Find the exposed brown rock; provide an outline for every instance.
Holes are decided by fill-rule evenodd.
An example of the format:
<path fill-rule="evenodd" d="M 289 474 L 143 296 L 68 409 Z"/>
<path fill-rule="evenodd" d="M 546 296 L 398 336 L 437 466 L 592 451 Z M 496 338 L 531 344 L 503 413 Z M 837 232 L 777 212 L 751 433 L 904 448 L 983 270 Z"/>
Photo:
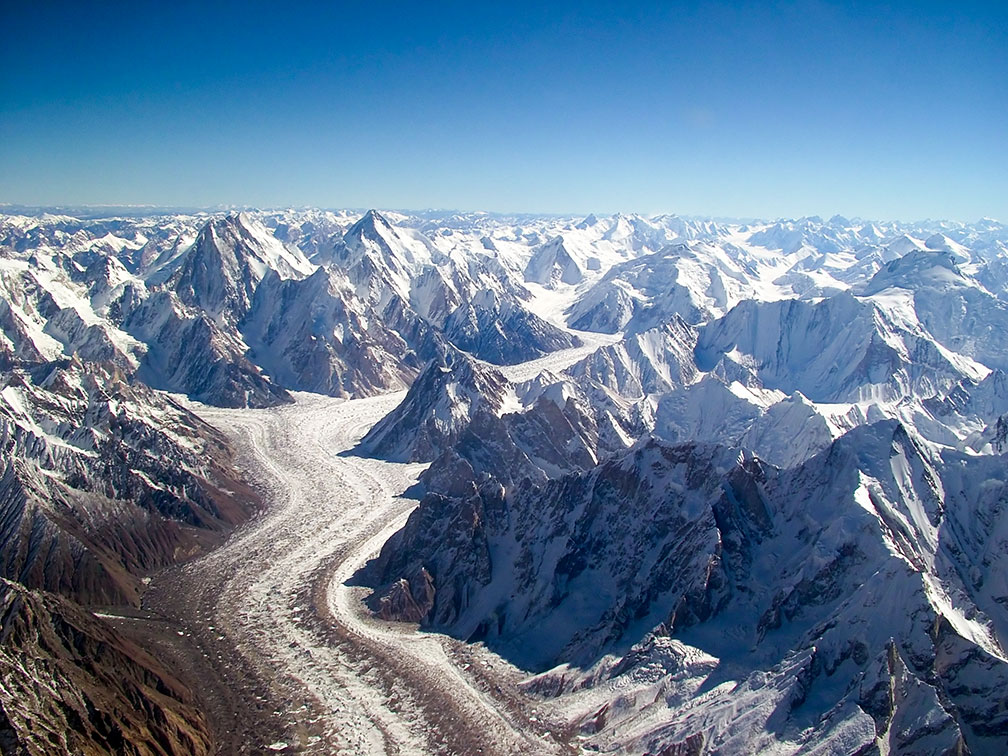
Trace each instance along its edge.
<path fill-rule="evenodd" d="M 0 752 L 44 756 L 58 752 L 90 755 L 127 754 L 135 756 L 203 755 L 213 751 L 213 742 L 203 715 L 194 707 L 192 693 L 147 653 L 125 639 L 107 623 L 61 597 L 0 579 Z"/>
<path fill-rule="evenodd" d="M 382 619 L 409 622 L 422 622 L 427 616 L 434 605 L 435 591 L 433 579 L 426 569 L 422 568 L 409 580 L 402 578 L 392 584 L 380 601 L 380 606 L 377 613 Z"/>

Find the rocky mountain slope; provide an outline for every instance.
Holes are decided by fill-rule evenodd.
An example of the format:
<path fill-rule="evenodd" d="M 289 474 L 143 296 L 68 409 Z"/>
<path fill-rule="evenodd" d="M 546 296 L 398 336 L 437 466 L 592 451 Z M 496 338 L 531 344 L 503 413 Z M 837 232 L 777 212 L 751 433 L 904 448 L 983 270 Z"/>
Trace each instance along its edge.
<path fill-rule="evenodd" d="M 537 691 L 581 697 L 595 708 L 582 712 L 583 731 L 604 740 L 616 738 L 635 753 L 687 747 L 691 741 L 732 752 L 808 746 L 842 737 L 846 753 L 884 742 L 894 750 L 995 752 L 1008 736 L 1003 690 L 1008 670 L 1005 562 L 1006 459 L 934 454 L 896 422 L 886 421 L 854 430 L 802 465 L 783 472 L 725 447 L 645 441 L 588 471 L 545 482 L 508 486 L 473 475 L 465 491 L 429 494 L 402 531 L 387 544 L 376 566 L 380 581 L 395 588 L 405 582 L 425 624 L 466 638 L 483 640 L 527 669 L 559 667 L 534 681 Z"/>
<path fill-rule="evenodd" d="M 212 736 L 191 692 L 145 651 L 122 638 L 109 624 L 83 607 L 138 604 L 150 573 L 211 548 L 259 506 L 259 498 L 241 479 L 223 437 L 178 403 L 136 381 L 115 364 L 86 362 L 75 357 L 47 362 L 8 362 L 0 380 L 0 719 L 0 746 L 5 754 L 84 753 L 187 754 L 212 752 Z"/>
<path fill-rule="evenodd" d="M 6 296 L 0 314 L 4 345 L 21 359 L 38 360 L 77 355 L 88 361 L 114 361 L 149 385 L 221 406 L 271 406 L 291 400 L 285 389 L 312 390 L 339 396 L 369 395 L 408 386 L 424 364 L 451 344 L 499 365 L 520 362 L 578 344 L 577 337 L 534 314 L 527 305 L 531 296 L 509 259 L 506 265 L 491 249 L 439 245 L 414 228 L 394 226 L 382 215 L 372 210 L 352 223 L 348 216 L 231 213 L 227 215 L 140 220 L 5 217 L 0 225 L 0 285 Z"/>
<path fill-rule="evenodd" d="M 66 753 L 156 755 L 213 753 L 213 744 L 206 722 L 190 692 L 150 655 L 121 636 L 113 628 L 79 606 L 52 593 L 28 590 L 23 585 L 0 578 L 0 752 L 33 756 Z"/>
<path fill-rule="evenodd" d="M 69 360 L 8 369 L 0 393 L 0 439 L 4 469 L 0 484 L 2 511 L 0 538 L 3 575 L 34 588 L 44 588 L 89 604 L 136 603 L 143 575 L 207 546 L 249 515 L 258 503 L 254 494 L 240 481 L 231 464 L 231 452 L 219 434 L 181 406 L 133 381 L 112 367 Z"/>

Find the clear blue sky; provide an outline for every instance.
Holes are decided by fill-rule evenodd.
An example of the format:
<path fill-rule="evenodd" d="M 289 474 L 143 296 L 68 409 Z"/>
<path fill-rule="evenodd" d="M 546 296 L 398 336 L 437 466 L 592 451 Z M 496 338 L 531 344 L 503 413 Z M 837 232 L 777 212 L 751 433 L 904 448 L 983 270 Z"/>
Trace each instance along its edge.
<path fill-rule="evenodd" d="M 669 3 L 660 5 L 423 3 L 239 4 L 7 2 L 0 9 L 0 201 L 31 204 L 69 203 L 438 208 L 555 212 L 628 211 L 768 217 L 839 213 L 879 218 L 1008 219 L 1008 14 L 1003 3 Z"/>

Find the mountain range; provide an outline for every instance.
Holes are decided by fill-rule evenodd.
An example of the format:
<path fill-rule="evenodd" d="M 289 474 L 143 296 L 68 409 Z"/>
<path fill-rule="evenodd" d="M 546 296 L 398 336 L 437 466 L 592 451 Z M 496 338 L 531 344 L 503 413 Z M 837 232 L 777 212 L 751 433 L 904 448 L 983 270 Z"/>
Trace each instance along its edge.
<path fill-rule="evenodd" d="M 1005 753 L 1008 741 L 1008 227 L 995 221 L 906 223 L 812 218 L 745 223 L 665 216 L 557 217 L 459 213 L 335 212 L 310 209 L 132 216 L 0 215 L 0 575 L 2 583 L 0 742 L 23 743 L 30 720 L 77 742 L 139 737 L 115 696 L 135 697 L 134 680 L 162 680 L 149 706 L 177 725 L 161 738 L 179 752 L 210 747 L 188 690 L 130 641 L 108 635 L 108 666 L 81 666 L 66 638 L 103 639 L 112 631 L 84 607 L 137 604 L 149 574 L 211 548 L 262 506 L 223 435 L 199 418 L 199 404 L 254 410 L 291 404 L 302 391 L 349 399 L 403 391 L 403 401 L 365 434 L 356 452 L 395 462 L 423 462 L 419 505 L 363 572 L 376 614 L 486 645 L 527 673 L 525 693 L 560 703 L 584 747 L 619 753 Z M 40 692 L 56 682 L 78 692 L 58 706 L 43 706 Z M 126 676 L 107 701 L 92 692 L 109 686 L 110 669 Z M 27 656 L 40 660 L 31 672 L 17 666 Z"/>

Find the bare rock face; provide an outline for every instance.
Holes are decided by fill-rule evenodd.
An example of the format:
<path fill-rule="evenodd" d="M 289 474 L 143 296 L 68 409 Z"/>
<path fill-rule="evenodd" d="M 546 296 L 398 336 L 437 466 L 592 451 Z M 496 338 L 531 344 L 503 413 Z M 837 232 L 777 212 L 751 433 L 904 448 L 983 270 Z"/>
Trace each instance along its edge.
<path fill-rule="evenodd" d="M 132 756 L 199 756 L 213 752 L 213 742 L 206 722 L 196 707 L 191 692 L 145 652 L 118 634 L 111 626 L 72 603 L 48 592 L 32 591 L 19 584 L 0 578 L 0 753 L 39 756 L 57 753 L 85 753 L 93 756 L 128 754 Z"/>
<path fill-rule="evenodd" d="M 391 585 L 385 595 L 381 597 L 377 615 L 383 619 L 410 622 L 421 622 L 429 613 L 434 604 L 435 590 L 432 576 L 422 566 L 409 580 L 402 578 Z"/>
<path fill-rule="evenodd" d="M 996 453 L 1002 454 L 1008 451 L 1008 414 L 998 418 L 995 428 L 994 438 L 992 442 L 992 446 Z"/>
<path fill-rule="evenodd" d="M 177 404 L 110 367 L 70 360 L 12 369 L 0 377 L 0 574 L 32 587 L 53 591 L 87 604 L 136 603 L 142 575 L 200 551 L 249 516 L 259 501 L 231 466 L 231 451 L 217 431 Z"/>

